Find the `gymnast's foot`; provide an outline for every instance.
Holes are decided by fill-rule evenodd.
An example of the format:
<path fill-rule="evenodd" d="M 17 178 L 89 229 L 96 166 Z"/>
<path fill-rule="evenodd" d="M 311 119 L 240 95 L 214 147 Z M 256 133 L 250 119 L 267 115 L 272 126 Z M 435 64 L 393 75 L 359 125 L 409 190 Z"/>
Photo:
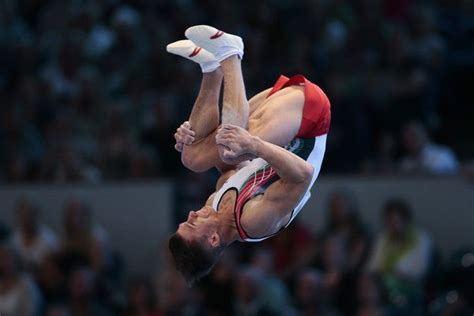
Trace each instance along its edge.
<path fill-rule="evenodd" d="M 244 45 L 241 37 L 227 33 L 226 33 L 208 25 L 197 25 L 189 28 L 185 31 L 185 36 L 198 46 L 203 48 L 215 56 L 216 60 L 220 62 L 229 57 L 235 55 L 242 59 L 244 52 Z"/>
<path fill-rule="evenodd" d="M 189 40 L 181 40 L 168 44 L 166 48 L 167 52 L 178 55 L 195 62 L 199 64 L 201 68 L 203 73 L 211 72 L 217 69 L 220 65 L 214 55 L 202 48 L 197 46 L 196 44 Z"/>

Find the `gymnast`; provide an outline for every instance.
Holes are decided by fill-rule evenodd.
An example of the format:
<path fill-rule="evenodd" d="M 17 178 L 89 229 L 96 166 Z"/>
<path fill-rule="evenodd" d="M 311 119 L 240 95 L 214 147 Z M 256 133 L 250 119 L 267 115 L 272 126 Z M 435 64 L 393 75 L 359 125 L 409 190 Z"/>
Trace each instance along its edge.
<path fill-rule="evenodd" d="M 221 173 L 214 192 L 200 210 L 190 212 L 185 222 L 181 223 L 168 242 L 177 269 L 191 285 L 210 271 L 225 248 L 234 241 L 257 242 L 269 238 L 288 226 L 297 215 L 310 197 L 310 190 L 317 178 L 322 164 L 331 117 L 330 102 L 321 89 L 301 75 L 290 77 L 280 76 L 272 88 L 266 89 L 247 101 L 241 66 L 244 45 L 241 38 L 205 25 L 189 27 L 184 34 L 188 39 L 172 43 L 167 46 L 167 51 L 198 63 L 203 73 L 201 87 L 188 121 L 184 122 L 175 132 L 176 150 L 181 151 L 181 159 L 185 167 L 196 172 L 203 172 L 215 166 Z M 224 85 L 222 110 L 219 114 L 219 99 L 222 81 Z"/>

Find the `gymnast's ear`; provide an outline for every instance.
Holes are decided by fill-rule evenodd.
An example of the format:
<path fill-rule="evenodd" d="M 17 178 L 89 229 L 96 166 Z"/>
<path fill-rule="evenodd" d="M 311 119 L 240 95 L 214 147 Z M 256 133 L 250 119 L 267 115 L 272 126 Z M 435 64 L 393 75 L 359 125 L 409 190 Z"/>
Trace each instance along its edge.
<path fill-rule="evenodd" d="M 208 237 L 208 241 L 211 246 L 211 247 L 215 248 L 220 246 L 221 244 L 219 233 L 215 232 Z"/>

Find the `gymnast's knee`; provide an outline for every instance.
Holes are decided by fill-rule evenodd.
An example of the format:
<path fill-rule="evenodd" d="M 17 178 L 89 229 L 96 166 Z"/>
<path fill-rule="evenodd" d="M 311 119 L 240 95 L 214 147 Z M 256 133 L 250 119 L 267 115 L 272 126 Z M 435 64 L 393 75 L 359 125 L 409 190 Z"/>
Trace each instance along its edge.
<path fill-rule="evenodd" d="M 214 165 L 210 164 L 209 160 L 201 155 L 188 151 L 183 151 L 181 157 L 182 164 L 188 169 L 194 172 L 195 172 L 199 173 L 204 172 L 212 168 Z"/>

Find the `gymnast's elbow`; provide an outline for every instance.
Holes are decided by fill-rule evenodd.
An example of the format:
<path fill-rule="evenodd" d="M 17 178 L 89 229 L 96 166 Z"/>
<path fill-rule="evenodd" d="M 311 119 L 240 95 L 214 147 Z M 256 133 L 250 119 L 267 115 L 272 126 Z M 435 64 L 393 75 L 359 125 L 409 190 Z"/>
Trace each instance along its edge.
<path fill-rule="evenodd" d="M 313 175 L 314 171 L 314 167 L 310 164 L 306 162 L 303 163 L 305 164 L 302 164 L 300 172 L 300 182 L 307 183 L 311 182 Z"/>

